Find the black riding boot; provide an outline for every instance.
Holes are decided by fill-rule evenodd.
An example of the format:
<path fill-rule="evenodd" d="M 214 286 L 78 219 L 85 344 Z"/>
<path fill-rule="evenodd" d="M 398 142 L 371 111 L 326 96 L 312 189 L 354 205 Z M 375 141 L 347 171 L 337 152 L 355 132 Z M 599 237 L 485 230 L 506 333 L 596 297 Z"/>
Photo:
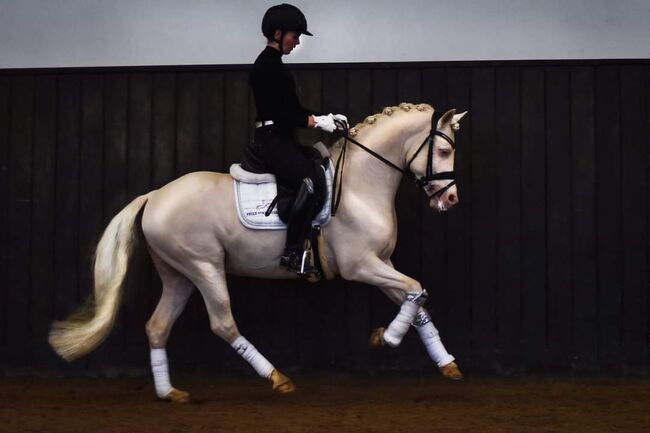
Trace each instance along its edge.
<path fill-rule="evenodd" d="M 297 273 L 302 276 L 318 273 L 318 270 L 307 262 L 306 257 L 305 242 L 310 233 L 313 219 L 317 202 L 312 181 L 308 178 L 304 178 L 295 200 L 287 224 L 287 239 L 284 253 L 281 257 L 280 264 L 289 270 Z"/>

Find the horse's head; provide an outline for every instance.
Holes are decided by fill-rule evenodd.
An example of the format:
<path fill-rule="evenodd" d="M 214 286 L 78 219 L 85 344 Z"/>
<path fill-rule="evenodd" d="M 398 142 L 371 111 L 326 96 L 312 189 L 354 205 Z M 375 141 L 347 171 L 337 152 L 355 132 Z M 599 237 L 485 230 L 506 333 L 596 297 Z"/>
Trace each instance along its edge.
<path fill-rule="evenodd" d="M 425 192 L 430 199 L 430 207 L 442 211 L 449 209 L 458 203 L 459 199 L 454 179 L 455 134 L 460 128 L 459 122 L 468 112 L 457 114 L 454 108 L 440 117 L 434 130 L 430 131 L 433 139 L 431 143 L 425 142 L 420 148 L 416 148 L 410 162 L 410 167 Z M 431 167 L 427 168 L 430 160 Z"/>

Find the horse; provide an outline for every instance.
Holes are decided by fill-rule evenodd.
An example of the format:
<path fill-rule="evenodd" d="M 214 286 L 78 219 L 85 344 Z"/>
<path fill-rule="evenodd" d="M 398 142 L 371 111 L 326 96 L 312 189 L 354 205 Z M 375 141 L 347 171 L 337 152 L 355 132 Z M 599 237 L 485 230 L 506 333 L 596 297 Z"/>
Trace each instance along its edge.
<path fill-rule="evenodd" d="M 240 333 L 233 317 L 225 274 L 274 279 L 298 278 L 295 274 L 278 266 L 285 239 L 285 230 L 250 230 L 239 221 L 235 203 L 233 179 L 229 173 L 195 172 L 183 176 L 158 189 L 135 198 L 110 220 L 97 245 L 94 262 L 94 301 L 88 306 L 89 314 L 74 314 L 64 321 L 53 322 L 48 341 L 59 356 L 69 362 L 92 351 L 106 338 L 116 318 L 129 261 L 141 232 L 151 258 L 162 282 L 162 295 L 145 329 L 150 345 L 150 355 L 155 388 L 158 399 L 181 403 L 190 401 L 189 393 L 172 387 L 165 347 L 173 325 L 195 289 L 203 296 L 212 332 L 230 344 L 255 370 L 259 376 L 271 381 L 273 389 L 281 393 L 292 392 L 295 388 L 292 381 L 280 372 Z M 422 306 L 428 295 L 418 281 L 397 271 L 390 258 L 397 241 L 395 199 L 399 183 L 404 174 L 414 177 L 427 195 L 432 208 L 443 212 L 458 203 L 458 193 L 453 180 L 454 138 L 460 120 L 467 112 L 457 114 L 454 109 L 442 114 L 426 104 L 401 103 L 398 107 L 388 107 L 347 131 L 330 149 L 332 161 L 346 165 L 338 178 L 337 214 L 321 229 L 320 254 L 325 277 L 330 279 L 336 276 L 376 286 L 401 308 L 389 327 L 373 330 L 370 345 L 397 347 L 410 327 L 415 326 L 431 357 L 446 377 L 460 379 L 462 375 L 452 356 L 447 353 L 427 312 Z"/>

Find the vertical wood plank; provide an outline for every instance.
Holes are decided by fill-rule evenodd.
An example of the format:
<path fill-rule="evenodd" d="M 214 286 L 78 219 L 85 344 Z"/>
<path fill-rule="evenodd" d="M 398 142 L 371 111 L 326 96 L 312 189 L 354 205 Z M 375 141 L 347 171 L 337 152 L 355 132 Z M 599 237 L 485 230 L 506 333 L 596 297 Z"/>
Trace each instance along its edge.
<path fill-rule="evenodd" d="M 546 264 L 546 164 L 545 141 L 544 70 L 540 67 L 524 67 L 522 71 L 522 101 L 521 105 L 522 111 L 522 232 L 522 272 L 523 276 L 522 287 L 522 310 L 525 362 L 530 368 L 539 369 L 543 364 L 546 353 Z"/>
<path fill-rule="evenodd" d="M 27 362 L 32 341 L 30 293 L 31 278 L 30 273 L 31 212 L 32 198 L 32 160 L 34 109 L 34 80 L 32 75 L 14 76 L 11 81 L 11 103 L 9 170 L 10 175 L 9 190 L 8 228 L 9 262 L 7 285 L 7 345 L 10 349 L 8 357 L 21 366 Z"/>
<path fill-rule="evenodd" d="M 225 95 L 226 99 L 225 120 L 225 165 L 227 169 L 231 164 L 242 160 L 243 152 L 249 141 L 249 105 L 248 74 L 244 71 L 234 71 L 225 73 Z"/>
<path fill-rule="evenodd" d="M 35 80 L 34 137 L 32 203 L 31 273 L 32 278 L 31 311 L 31 319 L 34 337 L 32 353 L 39 369 L 53 364 L 55 360 L 53 352 L 46 343 L 50 325 L 53 318 L 52 310 L 54 290 L 54 220 L 55 210 L 56 106 L 56 75 L 38 75 Z"/>
<path fill-rule="evenodd" d="M 10 174 L 9 169 L 10 137 L 9 137 L 11 89 L 10 84 L 11 76 L 0 76 L 0 289 L 0 334 L 0 349 L 2 349 L 2 353 L 6 353 L 7 337 L 8 295 L 8 279 L 7 279 L 9 260 L 8 223 L 9 195 L 9 178 Z M 8 360 L 0 361 L 0 365 L 4 365 Z"/>
<path fill-rule="evenodd" d="M 422 251 L 422 265 L 421 270 L 422 282 L 429 293 L 429 299 L 426 306 L 438 331 L 445 345 L 448 328 L 447 324 L 448 296 L 447 251 L 447 218 L 454 218 L 453 211 L 450 215 L 433 211 L 425 201 L 424 203 L 421 234 L 424 244 Z M 447 78 L 445 68 L 427 68 L 422 71 L 422 102 L 430 104 L 438 111 L 445 111 L 449 108 L 447 102 Z M 461 130 L 456 136 L 456 146 L 463 148 L 467 146 L 464 131 L 467 127 L 468 120 L 463 120 Z"/>
<path fill-rule="evenodd" d="M 594 71 L 592 67 L 581 66 L 571 68 L 572 106 L 572 191 L 573 261 L 574 311 L 574 367 L 579 370 L 592 370 L 597 367 L 597 313 L 596 252 L 595 182 L 594 93 Z"/>
<path fill-rule="evenodd" d="M 177 177 L 197 170 L 199 165 L 199 141 L 200 137 L 199 133 L 200 127 L 199 102 L 199 75 L 195 73 L 182 73 L 178 75 L 178 104 L 177 119 L 176 157 L 177 161 L 176 172 Z"/>
<path fill-rule="evenodd" d="M 623 348 L 626 366 L 634 371 L 646 372 L 648 364 L 647 334 L 648 324 L 647 252 L 648 242 L 647 236 L 648 194 L 647 182 L 648 158 L 646 75 L 643 66 L 621 66 L 620 73 L 621 97 L 623 104 L 621 108 L 622 148 L 622 169 L 623 275 Z"/>
<path fill-rule="evenodd" d="M 547 343 L 549 355 L 549 367 L 561 369 L 571 368 L 571 332 L 567 332 L 572 328 L 571 264 L 571 219 L 568 211 L 571 207 L 571 198 L 567 187 L 571 178 L 571 165 L 570 152 L 571 130 L 569 70 L 563 67 L 546 69 L 546 117 L 547 175 L 546 179 L 547 197 L 547 275 L 548 296 L 547 301 L 548 309 L 546 313 L 548 326 Z"/>
<path fill-rule="evenodd" d="M 397 71 L 393 68 L 380 68 L 371 70 L 372 94 L 372 100 L 371 109 L 372 113 L 381 113 L 384 107 L 398 105 L 399 102 L 397 94 Z"/>
<path fill-rule="evenodd" d="M 455 170 L 457 177 L 457 189 L 460 201 L 447 218 L 447 235 L 448 257 L 446 265 L 446 273 L 448 276 L 448 340 L 447 348 L 458 360 L 460 364 L 472 364 L 471 355 L 472 306 L 471 297 L 471 250 L 472 246 L 471 231 L 471 217 L 473 198 L 471 189 L 472 169 L 472 123 L 465 119 L 465 126 L 459 135 L 462 145 L 457 147 L 455 155 Z M 460 112 L 468 110 L 472 113 L 471 102 L 471 68 L 447 68 L 447 108 L 456 108 Z"/>
<path fill-rule="evenodd" d="M 227 171 L 224 165 L 224 91 L 225 93 L 223 73 L 217 72 L 206 72 L 201 74 L 200 115 L 200 137 L 200 148 L 199 169 L 211 171 Z"/>
<path fill-rule="evenodd" d="M 621 314 L 623 254 L 622 243 L 622 189 L 621 154 L 622 150 L 621 135 L 621 107 L 619 73 L 619 66 L 597 66 L 595 73 L 595 118 L 596 174 L 597 256 L 598 280 L 599 363 L 602 369 L 620 371 L 622 362 L 621 343 L 621 328 L 622 318 Z"/>
<path fill-rule="evenodd" d="M 472 108 L 476 115 L 470 117 L 472 128 L 472 194 L 473 198 L 471 220 L 473 242 L 472 249 L 472 342 L 473 360 L 484 369 L 494 370 L 496 362 L 497 333 L 496 316 L 497 276 L 497 235 L 494 229 L 497 225 L 497 191 L 495 187 L 497 176 L 496 168 L 497 164 L 495 142 L 495 75 L 494 68 L 482 67 L 472 69 Z"/>
<path fill-rule="evenodd" d="M 521 123 L 521 84 L 520 67 L 497 67 L 496 74 L 496 116 L 495 120 L 496 136 L 497 175 L 495 185 L 497 196 L 497 220 L 496 224 L 497 240 L 497 276 L 498 286 L 496 296 L 498 320 L 497 338 L 499 351 L 499 361 L 502 371 L 509 372 L 522 368 L 522 318 L 521 314 L 522 296 L 521 290 L 522 278 L 521 208 L 522 204 L 521 191 L 522 162 Z"/>
<path fill-rule="evenodd" d="M 126 150 L 128 93 L 128 78 L 125 73 L 105 75 L 104 116 L 104 210 L 104 228 L 113 217 L 122 210 L 129 200 L 127 193 L 127 175 L 128 171 Z M 129 308 L 123 304 L 106 344 L 110 351 L 109 358 L 113 367 L 125 368 L 126 345 L 128 329 L 128 316 Z"/>
<path fill-rule="evenodd" d="M 152 164 L 153 188 L 159 188 L 174 179 L 175 173 L 176 99 L 176 77 L 174 73 L 154 73 L 153 80 L 153 101 Z"/>

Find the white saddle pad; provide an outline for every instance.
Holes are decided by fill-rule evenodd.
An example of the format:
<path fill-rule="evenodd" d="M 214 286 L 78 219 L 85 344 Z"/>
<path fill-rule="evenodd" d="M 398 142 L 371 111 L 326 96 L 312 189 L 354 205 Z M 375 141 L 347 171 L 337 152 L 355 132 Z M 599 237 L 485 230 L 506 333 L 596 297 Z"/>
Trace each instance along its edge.
<path fill-rule="evenodd" d="M 281 230 L 286 229 L 286 225 L 279 217 L 276 205 L 269 216 L 264 215 L 277 193 L 277 189 L 274 176 L 266 174 L 256 180 L 250 180 L 257 183 L 239 180 L 234 176 L 234 188 L 237 212 L 240 221 L 246 228 L 262 230 Z M 327 186 L 327 196 L 324 204 L 313 223 L 323 226 L 327 224 L 331 217 L 331 205 L 333 170 L 331 160 L 326 171 L 323 167 Z M 231 167 L 231 174 L 241 173 L 242 169 L 238 167 Z"/>

